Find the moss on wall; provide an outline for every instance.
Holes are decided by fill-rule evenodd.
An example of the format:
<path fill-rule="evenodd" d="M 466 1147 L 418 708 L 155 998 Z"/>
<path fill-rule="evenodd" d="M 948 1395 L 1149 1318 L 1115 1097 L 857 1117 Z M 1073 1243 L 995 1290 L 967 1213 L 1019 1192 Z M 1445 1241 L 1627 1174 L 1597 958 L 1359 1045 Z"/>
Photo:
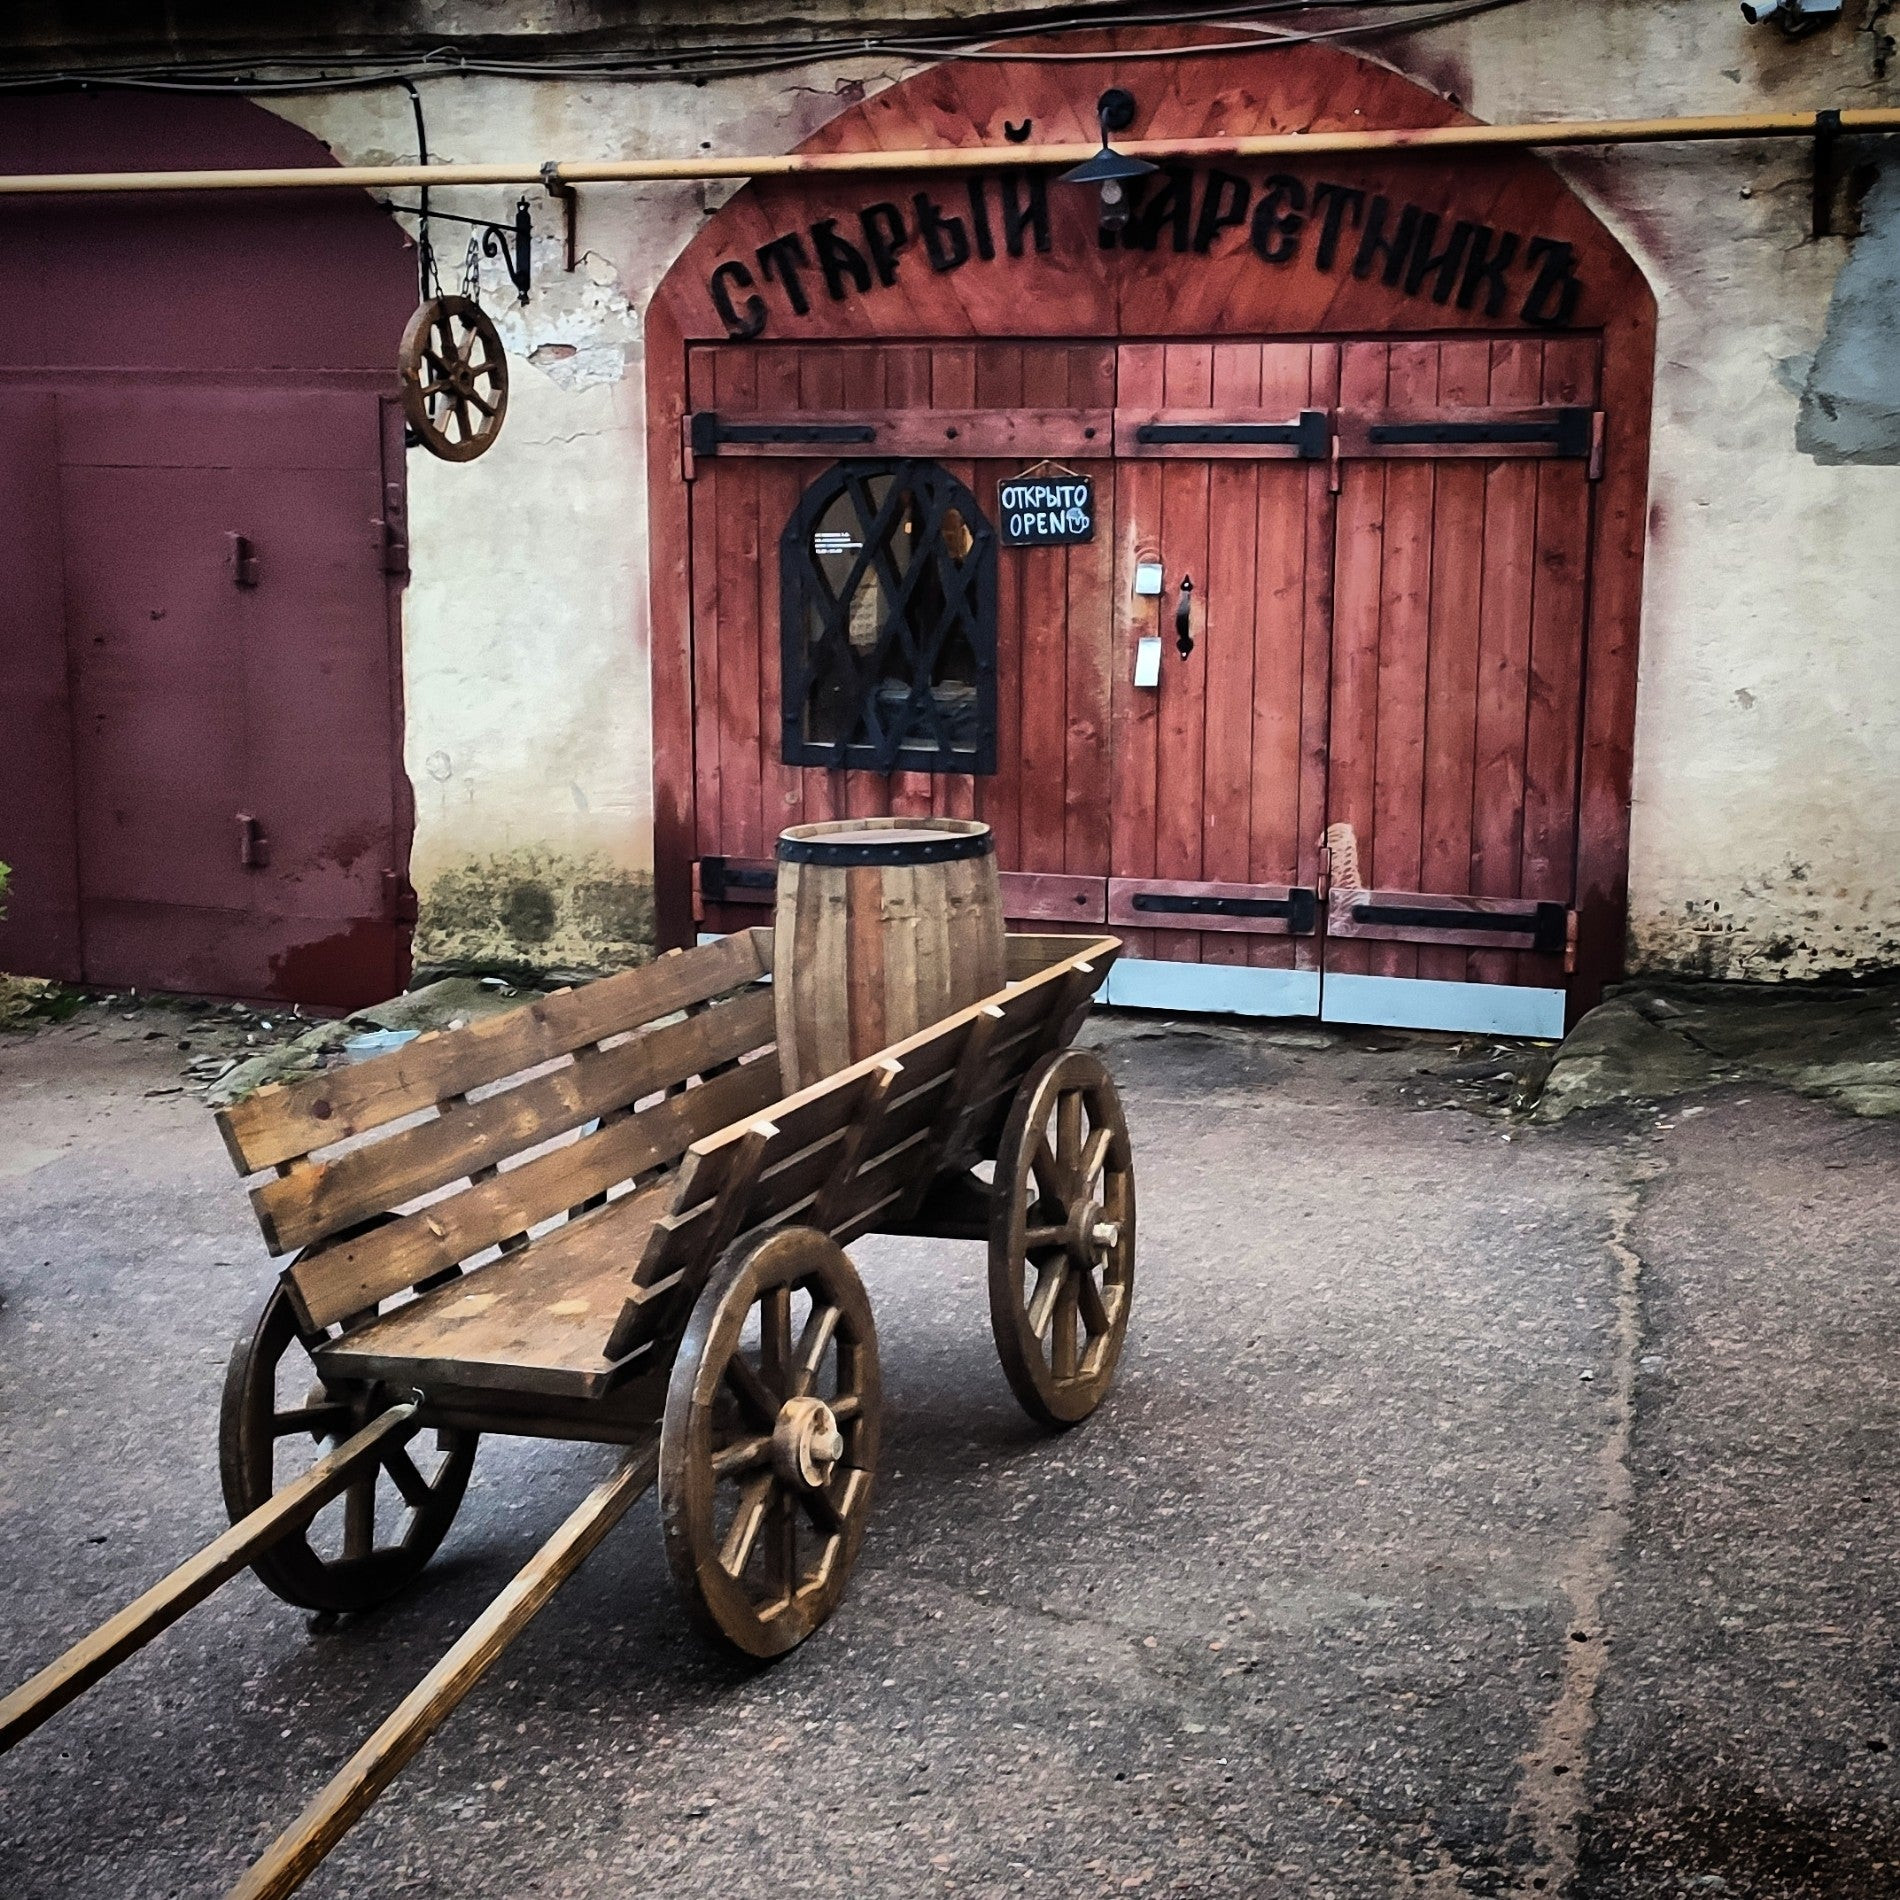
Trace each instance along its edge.
<path fill-rule="evenodd" d="M 653 884 L 649 875 L 628 871 L 601 854 L 567 856 L 530 848 L 467 859 L 435 874 L 422 890 L 413 957 L 418 971 L 462 970 L 569 971 L 594 974 L 646 961 L 654 953 Z"/>

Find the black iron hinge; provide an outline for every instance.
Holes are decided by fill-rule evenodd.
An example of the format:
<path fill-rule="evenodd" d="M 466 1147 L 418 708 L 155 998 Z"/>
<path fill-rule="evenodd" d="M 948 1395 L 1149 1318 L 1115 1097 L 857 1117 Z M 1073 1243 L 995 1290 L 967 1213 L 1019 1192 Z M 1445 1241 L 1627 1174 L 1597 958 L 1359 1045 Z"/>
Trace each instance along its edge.
<path fill-rule="evenodd" d="M 689 441 L 694 457 L 715 456 L 725 444 L 786 445 L 835 444 L 858 445 L 875 443 L 878 432 L 870 423 L 814 424 L 753 424 L 723 420 L 716 412 L 702 411 L 691 414 Z"/>
<path fill-rule="evenodd" d="M 1567 406 L 1536 419 L 1504 421 L 1439 421 L 1373 422 L 1367 428 L 1367 442 L 1376 446 L 1518 444 L 1548 446 L 1560 457 L 1587 458 L 1591 455 L 1595 412 L 1586 406 Z"/>
<path fill-rule="evenodd" d="M 1145 913 L 1287 919 L 1291 935 L 1313 934 L 1317 927 L 1317 892 L 1309 887 L 1291 887 L 1283 900 L 1198 894 L 1175 894 L 1148 891 L 1135 893 L 1130 900 L 1133 910 Z"/>
<path fill-rule="evenodd" d="M 1136 427 L 1136 442 L 1146 445 L 1250 445 L 1294 447 L 1302 459 L 1324 460 L 1330 453 L 1330 420 L 1326 410 L 1303 410 L 1296 421 L 1289 423 L 1223 422 L 1209 423 L 1143 422 Z"/>

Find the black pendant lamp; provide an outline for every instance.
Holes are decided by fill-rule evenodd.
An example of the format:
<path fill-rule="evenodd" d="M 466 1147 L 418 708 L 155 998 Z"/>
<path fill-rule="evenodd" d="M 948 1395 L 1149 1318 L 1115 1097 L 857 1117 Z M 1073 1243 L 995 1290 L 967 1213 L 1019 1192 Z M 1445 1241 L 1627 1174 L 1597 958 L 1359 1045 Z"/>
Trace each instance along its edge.
<path fill-rule="evenodd" d="M 1098 116 L 1102 142 L 1100 152 L 1062 175 L 1061 182 L 1100 187 L 1100 227 L 1107 232 L 1119 231 L 1128 222 L 1129 210 L 1127 182 L 1156 173 L 1158 167 L 1144 159 L 1116 152 L 1110 144 L 1110 134 L 1126 130 L 1133 122 L 1136 106 L 1133 96 L 1122 88 L 1110 88 L 1098 99 Z"/>

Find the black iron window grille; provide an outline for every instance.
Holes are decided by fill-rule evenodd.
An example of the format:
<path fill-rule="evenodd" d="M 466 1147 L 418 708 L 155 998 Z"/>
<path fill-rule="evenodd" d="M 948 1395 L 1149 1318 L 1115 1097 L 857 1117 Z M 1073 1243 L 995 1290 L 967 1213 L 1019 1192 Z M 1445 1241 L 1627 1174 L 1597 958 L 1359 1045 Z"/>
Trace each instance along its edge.
<path fill-rule="evenodd" d="M 938 463 L 918 460 L 864 460 L 838 463 L 810 486 L 785 529 L 781 544 L 782 756 L 786 763 L 867 770 L 990 774 L 996 770 L 996 537 L 969 490 Z"/>

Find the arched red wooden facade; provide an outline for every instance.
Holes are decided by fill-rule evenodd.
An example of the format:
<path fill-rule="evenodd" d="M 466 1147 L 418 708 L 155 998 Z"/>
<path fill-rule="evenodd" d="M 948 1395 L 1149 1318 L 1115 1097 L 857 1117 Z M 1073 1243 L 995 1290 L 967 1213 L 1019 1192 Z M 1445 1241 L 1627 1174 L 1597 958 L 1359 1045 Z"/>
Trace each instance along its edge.
<path fill-rule="evenodd" d="M 0 969 L 95 983 L 354 1007 L 399 991 L 409 971 L 411 794 L 403 772 L 398 591 L 405 568 L 403 447 L 394 354 L 416 291 L 414 254 L 391 216 L 363 193 L 15 200 L 0 210 L 11 274 L 0 343 L 0 476 L 8 527 L 0 546 L 0 858 L 13 867 L 0 925 Z M 9 171 L 324 165 L 331 155 L 315 138 L 249 101 L 76 91 L 8 99 L 0 110 L 0 168 Z"/>
<path fill-rule="evenodd" d="M 1119 1001 L 1550 1033 L 1620 969 L 1655 306 L 1637 266 L 1551 168 L 1527 154 L 1387 154 L 1179 165 L 1146 182 L 1122 232 L 1102 233 L 1093 190 L 999 172 L 764 180 L 739 193 L 694 239 L 657 291 L 648 320 L 658 876 L 663 936 L 756 920 L 776 831 L 821 815 L 930 809 L 982 815 L 994 825 L 1016 919 L 1111 924 L 1130 938 Z M 1093 485 L 1094 538 L 997 555 L 995 774 L 850 770 L 788 762 L 780 693 L 781 535 L 810 485 L 840 460 L 940 462 L 996 523 L 999 485 L 1046 462 Z M 1120 85 L 1138 102 L 1130 138 L 1446 124 L 1462 115 L 1399 73 L 1321 45 L 1152 62 L 1121 57 L 1142 35 L 1105 36 L 1101 61 L 946 63 L 839 115 L 805 150 L 997 146 L 1029 120 L 1034 140 L 1093 138 L 1098 95 Z M 1191 653 L 1176 647 L 1184 592 Z"/>

